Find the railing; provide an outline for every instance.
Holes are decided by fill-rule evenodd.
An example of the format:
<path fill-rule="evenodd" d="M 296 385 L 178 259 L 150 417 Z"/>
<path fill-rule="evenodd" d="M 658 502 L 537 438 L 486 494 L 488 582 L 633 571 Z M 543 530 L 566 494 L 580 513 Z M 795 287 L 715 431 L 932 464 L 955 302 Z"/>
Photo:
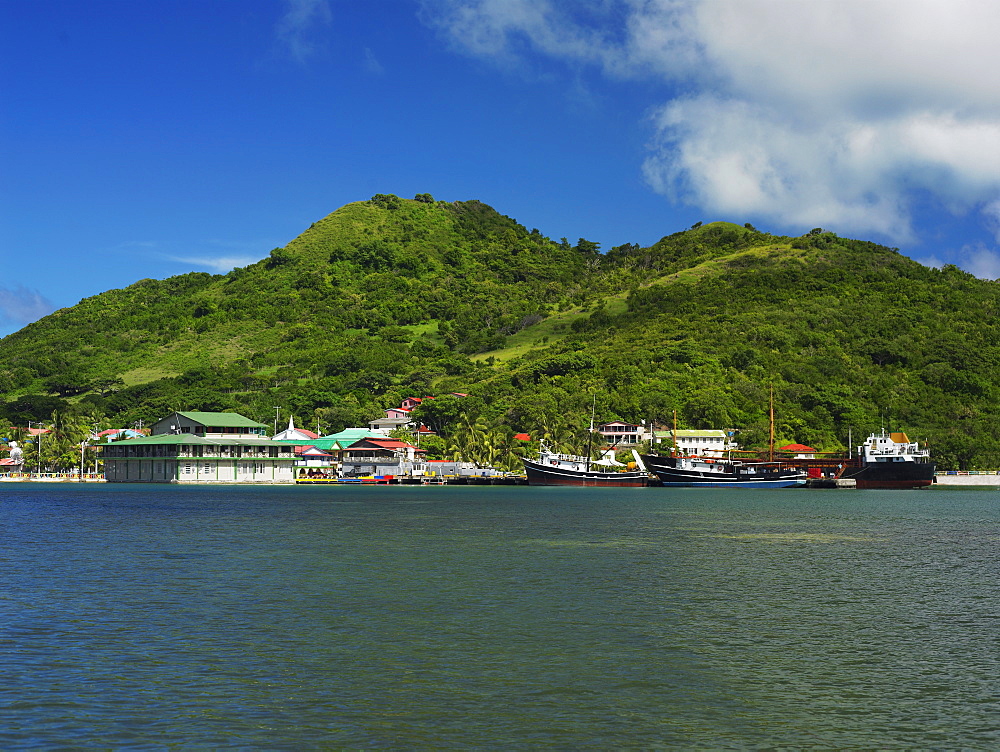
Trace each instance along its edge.
<path fill-rule="evenodd" d="M 958 476 L 987 476 L 1000 475 L 1000 470 L 975 470 L 971 471 L 941 471 L 936 473 L 937 475 Z"/>
<path fill-rule="evenodd" d="M 55 473 L 13 473 L 8 473 L 0 474 L 0 480 L 19 480 L 24 481 L 39 480 L 62 481 L 102 481 L 106 478 L 103 473 L 84 473 L 81 477 L 80 473 L 75 472 Z"/>

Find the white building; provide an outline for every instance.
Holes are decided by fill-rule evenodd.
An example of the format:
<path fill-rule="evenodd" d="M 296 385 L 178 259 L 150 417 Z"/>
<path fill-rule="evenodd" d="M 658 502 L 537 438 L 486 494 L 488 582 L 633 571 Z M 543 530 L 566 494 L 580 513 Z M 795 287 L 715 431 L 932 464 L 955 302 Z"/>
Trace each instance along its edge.
<path fill-rule="evenodd" d="M 599 424 L 596 430 L 609 445 L 625 446 L 636 445 L 651 438 L 651 433 L 644 424 L 631 424 L 619 421 Z"/>
<path fill-rule="evenodd" d="M 211 483 L 294 483 L 294 444 L 274 441 L 267 437 L 267 426 L 235 413 L 195 412 L 176 412 L 152 425 L 152 436 L 114 442 L 101 446 L 106 481 L 111 482 Z"/>
<path fill-rule="evenodd" d="M 706 429 L 698 430 L 687 429 L 683 430 L 657 430 L 655 434 L 659 451 L 672 448 L 675 442 L 679 452 L 685 455 L 714 456 L 723 456 L 727 452 L 736 450 L 737 446 L 731 439 L 730 434 L 723 430 Z"/>

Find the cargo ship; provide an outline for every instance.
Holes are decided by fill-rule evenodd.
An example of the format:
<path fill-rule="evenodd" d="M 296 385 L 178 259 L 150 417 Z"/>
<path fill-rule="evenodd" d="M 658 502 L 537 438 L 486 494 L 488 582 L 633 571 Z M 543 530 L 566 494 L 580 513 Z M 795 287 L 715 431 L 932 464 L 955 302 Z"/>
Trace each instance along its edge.
<path fill-rule="evenodd" d="M 906 434 L 899 432 L 887 433 L 883 430 L 880 434 L 871 434 L 862 446 L 858 447 L 858 456 L 855 461 L 845 466 L 838 476 L 843 479 L 854 479 L 858 489 L 907 489 L 928 487 L 934 482 L 935 466 L 927 449 L 920 449 L 917 442 L 910 442 Z"/>

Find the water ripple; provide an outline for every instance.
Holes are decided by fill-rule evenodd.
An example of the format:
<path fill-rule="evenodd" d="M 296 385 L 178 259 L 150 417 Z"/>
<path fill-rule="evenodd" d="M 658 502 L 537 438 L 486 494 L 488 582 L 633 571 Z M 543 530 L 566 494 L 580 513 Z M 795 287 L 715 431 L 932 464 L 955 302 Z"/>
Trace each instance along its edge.
<path fill-rule="evenodd" d="M 995 749 L 1000 743 L 999 520 L 992 493 L 779 492 L 751 494 L 635 489 L 444 488 L 316 489 L 40 488 L 27 485 L 12 492 L 0 507 L 0 656 L 4 664 L 2 749 L 328 748 L 803 749 Z"/>

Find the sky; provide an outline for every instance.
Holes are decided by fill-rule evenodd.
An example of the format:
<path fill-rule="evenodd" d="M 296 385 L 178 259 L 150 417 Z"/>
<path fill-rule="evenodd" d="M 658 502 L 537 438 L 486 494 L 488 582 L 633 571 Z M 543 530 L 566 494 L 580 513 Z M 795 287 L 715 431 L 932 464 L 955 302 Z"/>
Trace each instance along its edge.
<path fill-rule="evenodd" d="M 954 264 L 986 280 L 1000 277 L 1000 44 L 1000 3 L 990 0 L 208 0 L 0 0 L 0 336 L 101 291 L 194 271 L 220 273 L 254 262 L 342 205 L 386 192 L 409 198 L 422 192 L 447 201 L 478 199 L 551 238 L 587 239 L 606 249 L 625 243 L 648 244 L 700 221 L 748 222 L 775 234 L 800 235 L 815 227 L 888 245 L 927 265 Z"/>

